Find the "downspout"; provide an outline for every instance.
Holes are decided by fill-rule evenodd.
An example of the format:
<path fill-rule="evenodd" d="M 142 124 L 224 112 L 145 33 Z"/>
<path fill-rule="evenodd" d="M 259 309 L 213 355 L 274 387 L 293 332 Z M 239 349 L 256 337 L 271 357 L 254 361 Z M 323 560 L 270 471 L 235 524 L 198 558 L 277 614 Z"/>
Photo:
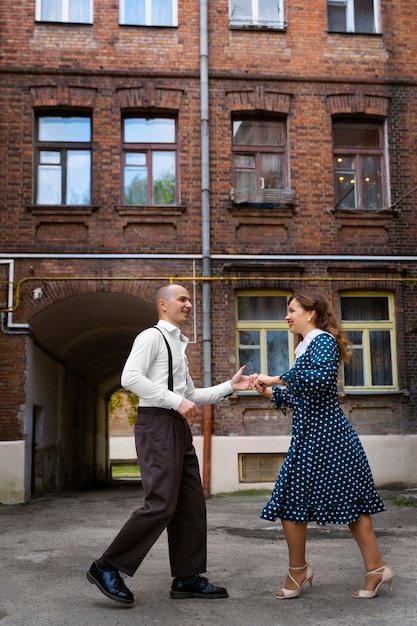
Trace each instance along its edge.
<path fill-rule="evenodd" d="M 209 184 L 209 116 L 208 73 L 208 11 L 207 0 L 200 0 L 200 99 L 201 115 L 200 119 L 201 129 L 201 192 L 202 214 L 202 277 L 210 277 L 211 272 L 210 263 L 210 207 Z M 205 283 L 203 279 L 202 296 L 203 330 L 203 383 L 205 387 L 211 386 L 211 303 L 210 280 Z M 211 454 L 212 405 L 204 405 L 203 432 L 203 489 L 206 497 L 210 497 Z"/>

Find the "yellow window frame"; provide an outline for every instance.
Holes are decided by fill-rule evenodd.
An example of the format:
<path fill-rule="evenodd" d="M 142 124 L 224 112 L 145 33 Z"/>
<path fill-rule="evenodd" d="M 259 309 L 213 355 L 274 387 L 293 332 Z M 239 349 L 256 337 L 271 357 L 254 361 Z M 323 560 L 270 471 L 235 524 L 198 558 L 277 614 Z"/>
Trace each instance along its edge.
<path fill-rule="evenodd" d="M 395 307 L 394 294 L 390 292 L 380 291 L 348 291 L 339 293 L 339 298 L 346 297 L 361 297 L 365 298 L 386 297 L 388 300 L 388 320 L 380 321 L 361 320 L 355 321 L 341 319 L 342 325 L 345 331 L 358 331 L 362 332 L 362 340 L 364 364 L 364 385 L 360 386 L 348 386 L 344 384 L 345 391 L 389 391 L 398 389 L 398 378 L 396 344 L 395 319 Z M 385 330 L 390 332 L 392 375 L 392 385 L 372 385 L 371 353 L 370 344 L 370 331 L 375 330 Z"/>
<path fill-rule="evenodd" d="M 261 296 L 272 297 L 282 297 L 287 299 L 291 296 L 291 292 L 278 290 L 242 290 L 235 293 L 236 342 L 236 353 L 237 363 L 240 364 L 239 357 L 239 349 L 245 346 L 239 342 L 239 332 L 246 331 L 259 331 L 260 335 L 260 341 L 259 345 L 261 365 L 261 372 L 256 373 L 268 373 L 267 366 L 267 330 L 283 330 L 288 332 L 289 367 L 293 366 L 294 358 L 294 335 L 289 331 L 288 324 L 284 318 L 275 320 L 239 320 L 238 313 L 238 297 L 257 297 Z M 278 375 L 283 372 L 269 372 L 270 375 Z M 246 372 L 249 374 L 253 372 Z"/>

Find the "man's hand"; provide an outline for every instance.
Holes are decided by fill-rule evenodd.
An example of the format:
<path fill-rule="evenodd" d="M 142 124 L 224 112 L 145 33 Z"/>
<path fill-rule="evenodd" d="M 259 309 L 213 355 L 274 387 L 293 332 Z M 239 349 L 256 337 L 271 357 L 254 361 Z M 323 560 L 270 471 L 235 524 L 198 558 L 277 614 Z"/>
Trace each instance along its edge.
<path fill-rule="evenodd" d="M 246 365 L 243 365 L 230 380 L 232 386 L 234 391 L 244 391 L 248 390 L 253 389 L 252 382 L 252 377 L 250 376 L 243 375 L 244 370 L 246 369 Z"/>
<path fill-rule="evenodd" d="M 181 403 L 177 409 L 176 408 L 177 412 L 181 414 L 185 418 L 191 418 L 199 416 L 199 407 L 193 402 L 185 398 L 183 398 Z"/>

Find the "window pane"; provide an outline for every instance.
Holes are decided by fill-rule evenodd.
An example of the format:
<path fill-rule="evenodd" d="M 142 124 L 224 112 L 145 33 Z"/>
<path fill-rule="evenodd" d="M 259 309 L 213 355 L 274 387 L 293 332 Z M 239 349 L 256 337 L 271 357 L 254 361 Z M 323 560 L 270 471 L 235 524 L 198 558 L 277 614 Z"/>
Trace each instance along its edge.
<path fill-rule="evenodd" d="M 175 143 L 175 120 L 158 118 L 151 119 L 139 118 L 129 118 L 124 120 L 124 141 L 127 143 L 144 143 L 148 144 L 167 143 Z"/>
<path fill-rule="evenodd" d="M 165 0 L 152 0 L 152 12 L 151 21 L 152 25 L 165 26 L 171 26 L 173 22 L 172 21 L 172 0 L 169 1 Z"/>
<path fill-rule="evenodd" d="M 61 204 L 62 198 L 62 168 L 59 166 L 39 166 L 38 171 L 37 203 L 43 205 L 57 205 Z"/>
<path fill-rule="evenodd" d="M 175 204 L 175 189 L 176 185 L 175 180 L 175 152 L 160 152 L 156 151 L 152 153 L 153 190 L 153 203 L 156 205 L 168 205 Z"/>
<path fill-rule="evenodd" d="M 232 0 L 231 5 L 231 19 L 236 18 L 252 18 L 252 0 Z"/>
<path fill-rule="evenodd" d="M 276 147 L 284 145 L 284 141 L 283 122 L 265 121 L 233 121 L 233 141 L 234 145 L 253 146 L 274 146 Z"/>
<path fill-rule="evenodd" d="M 68 0 L 69 4 L 69 22 L 86 23 L 90 23 L 90 4 L 91 0 Z"/>
<path fill-rule="evenodd" d="M 328 30 L 331 32 L 346 32 L 346 4 L 327 2 L 327 10 Z"/>
<path fill-rule="evenodd" d="M 344 148 L 380 148 L 380 139 L 379 126 L 371 126 L 373 127 L 357 124 L 339 124 L 335 123 L 333 126 L 333 138 L 335 147 Z"/>
<path fill-rule="evenodd" d="M 267 335 L 267 373 L 270 375 L 278 375 L 289 370 L 289 351 L 288 340 L 289 336 L 287 330 L 267 330 L 266 337 Z"/>
<path fill-rule="evenodd" d="M 375 33 L 374 24 L 374 15 L 373 0 L 355 0 L 354 3 L 355 25 L 355 32 L 362 33 Z"/>
<path fill-rule="evenodd" d="M 364 208 L 368 208 L 375 209 L 382 208 L 383 203 L 382 198 L 381 164 L 381 160 L 379 156 L 364 156 L 360 158 L 362 181 L 362 203 Z"/>
<path fill-rule="evenodd" d="M 261 176 L 263 179 L 263 188 L 268 189 L 284 189 L 283 163 L 283 155 L 277 154 L 261 154 Z"/>
<path fill-rule="evenodd" d="M 146 25 L 146 13 L 145 0 L 119 0 L 124 3 L 124 19 L 123 23 L 129 25 Z"/>
<path fill-rule="evenodd" d="M 147 184 L 148 179 L 146 167 L 138 168 L 140 167 L 127 166 L 124 170 L 124 204 L 131 206 L 142 206 L 148 204 L 147 191 Z"/>
<path fill-rule="evenodd" d="M 357 207 L 356 194 L 356 181 L 355 172 L 351 170 L 346 170 L 337 168 L 334 172 L 335 205 L 338 207 L 352 209 Z M 347 161 L 349 159 L 343 159 L 343 161 Z"/>
<path fill-rule="evenodd" d="M 91 158 L 90 151 L 70 150 L 67 154 L 67 180 L 66 205 L 90 205 L 91 187 L 90 177 L 91 175 Z"/>
<path fill-rule="evenodd" d="M 367 297 L 345 296 L 341 296 L 341 316 L 343 321 L 389 321 L 389 306 L 388 297 L 384 296 Z"/>
<path fill-rule="evenodd" d="M 278 16 L 278 12 L 277 10 L 278 4 L 277 0 L 258 0 L 259 4 L 259 19 L 263 21 L 276 21 Z"/>
<path fill-rule="evenodd" d="M 40 151 L 40 163 L 43 164 L 50 164 L 59 165 L 61 162 L 61 153 L 57 151 Z"/>
<path fill-rule="evenodd" d="M 264 321 L 280 321 L 284 319 L 287 314 L 287 298 L 284 296 L 261 296 L 239 296 L 237 301 L 238 309 L 238 319 L 241 320 Z"/>
<path fill-rule="evenodd" d="M 248 372 L 260 372 L 261 370 L 260 334 L 259 331 L 248 331 L 239 331 L 239 366 L 246 364 Z"/>
<path fill-rule="evenodd" d="M 91 141 L 91 122 L 90 118 L 84 117 L 39 117 L 39 140 L 51 142 L 87 142 Z"/>
<path fill-rule="evenodd" d="M 349 361 L 343 365 L 344 377 L 344 384 L 347 386 L 364 386 L 365 382 L 364 371 L 364 365 L 363 348 L 353 348 L 352 355 Z"/>
<path fill-rule="evenodd" d="M 42 0 L 41 7 L 41 20 L 46 21 L 63 21 L 62 8 L 62 0 Z"/>
<path fill-rule="evenodd" d="M 380 386 L 391 385 L 393 384 L 393 379 L 391 355 L 391 333 L 387 330 L 370 330 L 369 334 L 371 357 L 372 385 Z"/>
<path fill-rule="evenodd" d="M 236 154 L 235 157 L 235 163 L 236 167 L 241 168 L 249 168 L 254 169 L 256 165 L 255 158 L 256 157 L 252 154 Z"/>
<path fill-rule="evenodd" d="M 146 154 L 144 153 L 126 153 L 125 158 L 126 165 L 131 165 L 142 166 L 146 165 Z"/>

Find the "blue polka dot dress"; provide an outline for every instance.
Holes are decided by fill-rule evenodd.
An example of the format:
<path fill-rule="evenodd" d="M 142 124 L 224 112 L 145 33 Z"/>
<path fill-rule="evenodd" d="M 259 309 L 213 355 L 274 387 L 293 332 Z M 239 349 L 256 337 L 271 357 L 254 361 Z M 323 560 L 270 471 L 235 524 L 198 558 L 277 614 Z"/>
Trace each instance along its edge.
<path fill-rule="evenodd" d="M 331 524 L 347 524 L 359 519 L 360 514 L 374 514 L 386 509 L 376 490 L 369 465 L 364 451 L 358 436 L 340 407 L 337 396 L 337 385 L 339 350 L 335 338 L 326 332 L 314 337 L 304 353 L 298 357 L 290 371 L 280 377 L 288 386 L 274 386 L 272 400 L 275 408 L 290 408 L 292 412 L 292 438 L 288 452 L 269 501 L 261 512 L 261 518 L 272 522 L 279 518 L 297 523 L 315 521 L 320 525 Z"/>

